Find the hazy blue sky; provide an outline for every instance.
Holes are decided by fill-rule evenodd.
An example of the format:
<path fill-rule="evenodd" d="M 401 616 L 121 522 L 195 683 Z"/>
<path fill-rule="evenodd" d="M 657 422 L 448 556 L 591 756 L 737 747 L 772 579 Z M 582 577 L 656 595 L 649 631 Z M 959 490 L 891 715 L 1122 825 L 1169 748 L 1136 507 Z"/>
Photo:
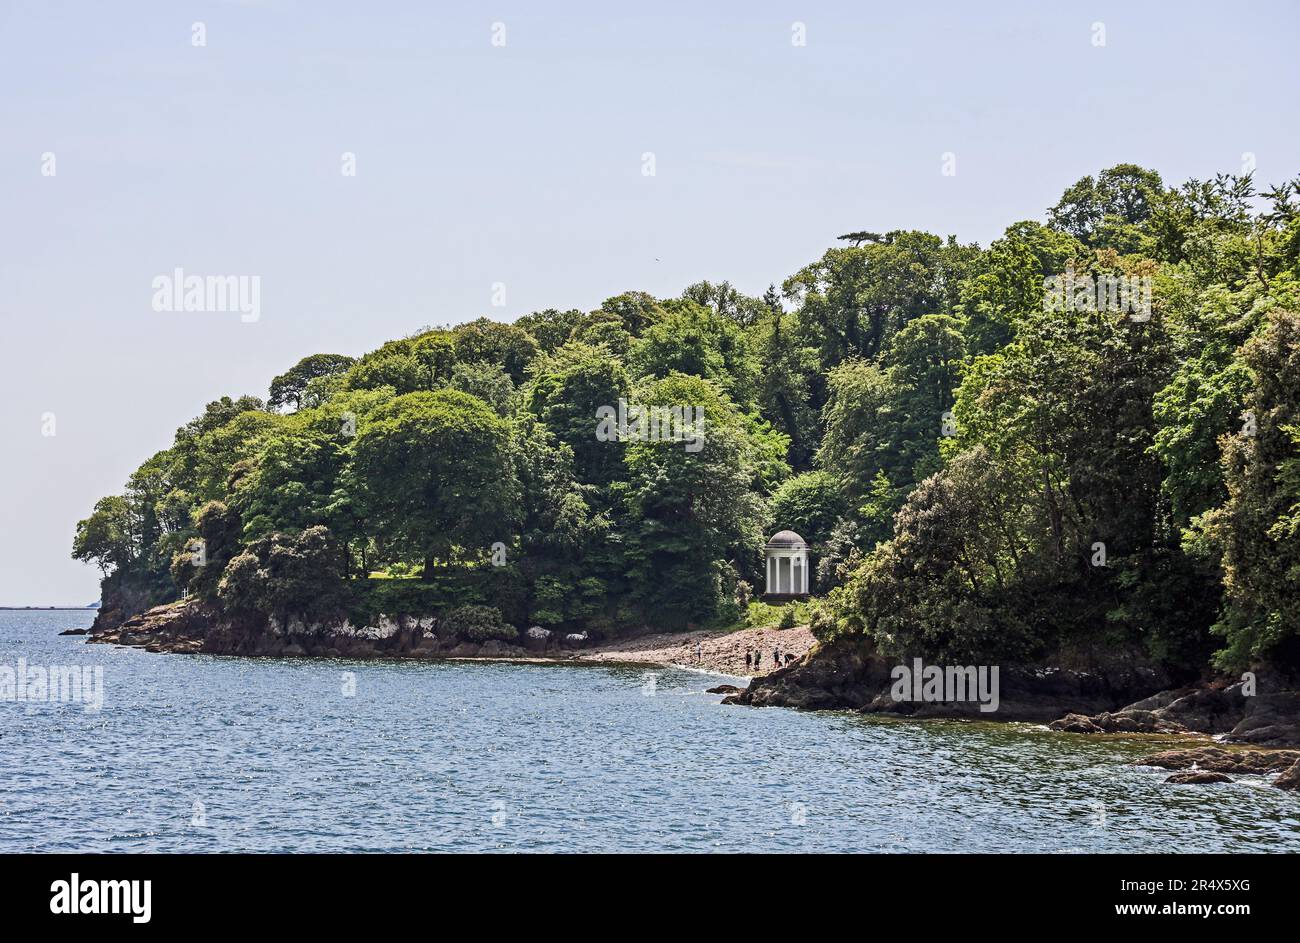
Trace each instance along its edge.
<path fill-rule="evenodd" d="M 1120 161 L 1141 162 L 1174 181 L 1240 169 L 1244 151 L 1255 153 L 1261 182 L 1276 182 L 1300 172 L 1300 14 L 1295 3 L 954 3 L 790 2 L 574 4 L 366 2 L 0 2 L 0 309 L 4 341 L 0 396 L 0 604 L 88 603 L 97 598 L 97 571 L 67 558 L 75 522 L 210 400 L 224 394 L 264 394 L 270 379 L 306 353 L 359 353 L 425 324 L 453 323 L 486 314 L 506 321 L 543 306 L 590 308 L 624 289 L 672 296 L 697 279 L 726 279 L 754 294 L 817 257 L 845 230 L 919 228 L 986 244 L 1014 220 L 1040 217 L 1071 181 Z M 261 320 L 251 324 L 230 313 L 156 313 L 151 280 L 179 266 L 191 273 L 261 275 Z M 191 45 L 193 22 L 205 23 L 207 47 Z M 342 153 L 356 154 L 356 177 L 341 174 Z M 806 23 L 807 46 L 792 45 L 793 23 Z M 943 153 L 956 154 L 956 176 L 940 174 Z M 643 152 L 655 153 L 656 176 L 641 175 Z M 505 47 L 491 45 L 493 22 L 505 23 Z M 491 306 L 495 282 L 506 284 L 506 306 Z M 56 176 L 41 175 L 45 153 L 54 153 Z M 55 436 L 42 435 L 43 414 L 55 414 Z M 1095 22 L 1104 23 L 1106 46 L 1093 45 Z"/>

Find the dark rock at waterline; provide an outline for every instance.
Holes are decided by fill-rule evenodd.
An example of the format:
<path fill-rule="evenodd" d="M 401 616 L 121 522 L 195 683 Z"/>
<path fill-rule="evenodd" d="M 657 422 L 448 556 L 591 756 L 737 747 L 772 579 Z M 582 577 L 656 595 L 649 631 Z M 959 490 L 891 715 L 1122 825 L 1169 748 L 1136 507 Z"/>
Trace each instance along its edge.
<path fill-rule="evenodd" d="M 1188 729 L 1179 724 L 1163 720 L 1152 711 L 1126 709 L 1118 712 L 1104 712 L 1090 717 L 1082 714 L 1072 713 L 1048 725 L 1050 729 L 1062 732 L 1091 734 L 1104 733 L 1163 733 L 1167 734 L 1186 733 Z"/>
<path fill-rule="evenodd" d="M 1245 743 L 1257 746 L 1282 747 L 1300 745 L 1300 691 L 1280 690 L 1247 696 L 1241 683 L 1228 686 L 1210 684 L 1162 692 L 1113 712 L 1103 712 L 1090 716 L 1072 713 L 1050 724 L 1052 730 L 1077 733 L 1147 733 L 1170 734 L 1188 733 L 1223 734 L 1226 742 Z M 1292 682 L 1262 672 L 1256 687 L 1278 687 Z"/>
<path fill-rule="evenodd" d="M 861 709 L 870 704 L 883 685 L 889 684 L 889 668 L 857 646 L 839 645 L 815 650 L 798 664 L 780 668 L 767 675 L 753 679 L 747 689 L 724 698 L 723 704 L 742 704 L 752 706 L 783 706 L 806 710 L 833 709 Z"/>
<path fill-rule="evenodd" d="M 57 633 L 61 636 L 80 636 L 88 634 L 89 629 L 81 628 L 73 628 Z"/>
<path fill-rule="evenodd" d="M 743 689 L 731 684 L 722 684 L 711 688 L 707 689 L 706 693 L 715 694 L 722 694 L 727 695 L 740 693 Z"/>
<path fill-rule="evenodd" d="M 1154 767 L 1171 770 L 1186 770 L 1258 775 L 1288 770 L 1300 761 L 1300 752 L 1285 750 L 1229 750 L 1219 747 L 1208 746 L 1204 747 L 1164 751 L 1136 760 L 1133 765 Z"/>
<path fill-rule="evenodd" d="M 898 665 L 911 666 L 911 659 L 883 658 L 859 643 L 840 643 L 817 647 L 801 661 L 753 680 L 747 690 L 724 698 L 724 703 L 757 706 L 783 706 L 809 710 L 828 709 L 852 709 L 867 713 L 893 714 L 915 717 L 961 717 L 989 720 L 1049 721 L 1072 711 L 1081 714 L 1110 711 L 1168 686 L 1170 678 L 1163 672 L 1144 663 L 1119 661 L 1087 670 L 1069 670 L 1046 666 L 999 666 L 997 710 L 983 710 L 976 699 L 959 702 L 895 701 L 892 695 L 893 671 Z"/>
<path fill-rule="evenodd" d="M 1166 751 L 1136 760 L 1135 765 L 1187 771 L 1170 777 L 1166 782 L 1223 782 L 1227 774 L 1262 775 L 1281 772 L 1272 785 L 1285 790 L 1300 790 L 1300 752 L 1289 750 L 1265 750 L 1251 749 L 1229 750 L 1218 747 L 1197 748 Z M 1210 776 L 1222 776 L 1224 779 L 1211 779 Z"/>
<path fill-rule="evenodd" d="M 1214 734 L 1227 733 L 1234 728 L 1247 708 L 1247 699 L 1240 694 L 1242 685 L 1238 684 L 1226 689 L 1207 687 L 1164 691 L 1114 712 L 1104 712 L 1090 717 L 1072 713 L 1048 726 L 1055 730 L 1079 733 L 1149 733 L 1172 734 L 1195 732 Z"/>
<path fill-rule="evenodd" d="M 1278 788 L 1291 791 L 1300 790 L 1300 761 L 1298 761 L 1287 769 L 1274 781 L 1273 785 Z"/>
<path fill-rule="evenodd" d="M 1263 693 L 1243 699 L 1246 703 L 1243 717 L 1232 729 L 1227 739 L 1233 742 L 1247 743 L 1258 746 L 1300 746 L 1300 693 L 1292 690 L 1272 693 Z"/>
<path fill-rule="evenodd" d="M 1168 784 L 1176 784 L 1180 785 L 1191 784 L 1207 784 L 1231 782 L 1232 778 L 1222 773 L 1200 770 L 1174 773 L 1164 781 Z"/>

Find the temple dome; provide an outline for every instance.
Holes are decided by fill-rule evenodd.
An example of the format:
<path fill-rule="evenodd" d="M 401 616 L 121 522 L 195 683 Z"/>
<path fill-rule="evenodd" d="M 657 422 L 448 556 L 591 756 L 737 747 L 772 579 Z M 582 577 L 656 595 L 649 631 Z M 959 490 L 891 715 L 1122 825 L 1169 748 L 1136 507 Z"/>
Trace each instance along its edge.
<path fill-rule="evenodd" d="M 766 548 L 783 549 L 804 549 L 808 546 L 805 540 L 798 534 L 790 530 L 782 530 L 774 535 L 766 544 Z"/>

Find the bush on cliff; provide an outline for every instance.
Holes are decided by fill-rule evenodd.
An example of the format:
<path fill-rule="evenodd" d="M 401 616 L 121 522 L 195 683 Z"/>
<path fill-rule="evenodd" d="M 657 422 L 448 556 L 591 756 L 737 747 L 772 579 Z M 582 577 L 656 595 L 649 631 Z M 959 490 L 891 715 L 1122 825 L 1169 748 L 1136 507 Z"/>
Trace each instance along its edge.
<path fill-rule="evenodd" d="M 317 525 L 296 535 L 275 534 L 256 540 L 227 564 L 217 589 L 217 597 L 226 608 L 238 612 L 256 612 L 286 624 L 296 617 L 307 623 L 340 622 L 346 612 L 347 586 L 342 577 L 343 559 L 340 549 L 326 528 Z"/>
<path fill-rule="evenodd" d="M 519 634 L 517 629 L 503 620 L 501 612 L 494 607 L 479 605 L 470 605 L 455 609 L 445 615 L 440 622 L 440 634 L 444 631 L 459 638 L 479 643 L 491 640 L 504 641 L 515 641 Z"/>

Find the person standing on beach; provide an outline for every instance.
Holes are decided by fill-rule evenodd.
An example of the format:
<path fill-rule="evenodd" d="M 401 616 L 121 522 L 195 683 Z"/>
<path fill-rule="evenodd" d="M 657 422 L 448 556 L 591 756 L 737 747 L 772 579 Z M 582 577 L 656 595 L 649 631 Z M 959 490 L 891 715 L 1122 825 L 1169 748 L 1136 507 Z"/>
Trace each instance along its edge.
<path fill-rule="evenodd" d="M 702 664 L 702 648 L 701 643 L 697 641 L 695 648 L 695 652 L 697 664 Z"/>
<path fill-rule="evenodd" d="M 747 649 L 745 653 L 745 665 L 748 670 L 751 666 L 752 660 L 750 651 Z"/>

